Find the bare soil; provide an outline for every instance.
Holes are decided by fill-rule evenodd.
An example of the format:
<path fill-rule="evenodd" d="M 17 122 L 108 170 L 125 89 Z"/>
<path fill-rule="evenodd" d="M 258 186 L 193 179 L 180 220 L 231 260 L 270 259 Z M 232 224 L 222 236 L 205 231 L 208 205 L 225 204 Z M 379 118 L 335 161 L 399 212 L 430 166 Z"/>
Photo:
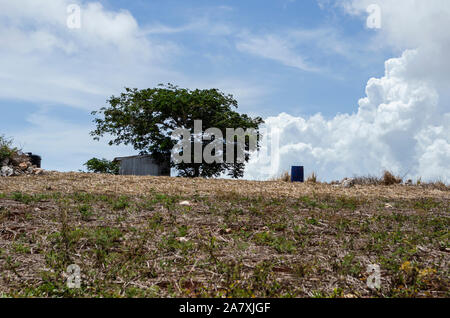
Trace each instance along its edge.
<path fill-rule="evenodd" d="M 293 183 L 277 181 L 248 181 L 121 176 L 79 173 L 49 173 L 45 175 L 0 178 L 0 296 L 9 297 L 449 297 L 449 232 L 450 190 L 419 186 L 358 186 L 347 188 L 319 183 Z M 68 288 L 67 281 L 73 281 L 67 269 L 70 264 L 78 265 L 81 275 L 81 288 Z M 369 288 L 366 281 L 371 278 L 368 265 L 380 266 L 381 285 L 378 289 Z"/>

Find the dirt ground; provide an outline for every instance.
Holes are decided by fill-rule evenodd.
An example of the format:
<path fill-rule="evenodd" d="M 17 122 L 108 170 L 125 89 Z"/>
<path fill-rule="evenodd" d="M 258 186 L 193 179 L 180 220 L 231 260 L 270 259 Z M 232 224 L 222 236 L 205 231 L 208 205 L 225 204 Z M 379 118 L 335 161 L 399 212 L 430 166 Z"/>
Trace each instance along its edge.
<path fill-rule="evenodd" d="M 28 176 L 0 178 L 0 296 L 9 297 L 449 297 L 449 232 L 450 190 L 420 186 L 356 186 L 348 188 L 319 183 L 293 183 L 277 181 L 248 181 L 119 176 L 79 173 L 49 173 L 42 176 Z M 377 274 L 368 269 L 380 268 L 378 288 L 367 286 Z M 77 268 L 80 272 L 80 287 L 76 288 L 68 283 L 74 283 Z"/>

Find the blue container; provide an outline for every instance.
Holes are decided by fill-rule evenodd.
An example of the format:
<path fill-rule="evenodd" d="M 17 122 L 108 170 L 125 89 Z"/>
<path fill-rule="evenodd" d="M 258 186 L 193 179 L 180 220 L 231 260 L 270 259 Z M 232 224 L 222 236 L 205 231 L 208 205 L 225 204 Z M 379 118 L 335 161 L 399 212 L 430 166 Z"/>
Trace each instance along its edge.
<path fill-rule="evenodd" d="M 291 171 L 291 182 L 304 182 L 304 167 L 302 166 L 292 166 Z"/>

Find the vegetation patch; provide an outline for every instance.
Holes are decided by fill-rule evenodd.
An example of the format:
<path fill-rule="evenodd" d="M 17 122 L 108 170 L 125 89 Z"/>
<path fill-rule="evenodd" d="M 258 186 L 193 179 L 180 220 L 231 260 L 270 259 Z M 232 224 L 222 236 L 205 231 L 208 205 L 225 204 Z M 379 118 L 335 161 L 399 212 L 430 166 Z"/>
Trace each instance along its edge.
<path fill-rule="evenodd" d="M 319 183 L 296 184 L 280 181 L 258 182 L 150 177 L 132 177 L 79 173 L 52 173 L 45 176 L 19 177 L 0 182 L 0 294 L 6 297 L 449 297 L 449 191 L 407 185 L 360 185 L 347 189 Z M 377 289 L 368 288 L 367 281 L 371 275 L 368 265 L 379 265 L 381 273 L 381 286 Z M 80 267 L 81 288 L 69 288 L 67 283 L 70 265 Z"/>

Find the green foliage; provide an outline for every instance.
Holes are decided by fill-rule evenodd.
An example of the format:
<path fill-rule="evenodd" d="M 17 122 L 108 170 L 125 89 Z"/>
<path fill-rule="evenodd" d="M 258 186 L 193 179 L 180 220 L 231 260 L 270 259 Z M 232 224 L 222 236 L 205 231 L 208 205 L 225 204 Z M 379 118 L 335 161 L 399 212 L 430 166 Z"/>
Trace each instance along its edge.
<path fill-rule="evenodd" d="M 1 135 L 0 136 L 0 161 L 3 161 L 4 159 L 8 159 L 12 157 L 18 150 L 18 149 L 12 146 L 12 140 L 8 139 L 5 137 Z"/>
<path fill-rule="evenodd" d="M 235 112 L 232 108 L 237 108 L 237 102 L 232 95 L 226 95 L 216 89 L 195 90 L 183 89 L 171 84 L 163 85 L 158 86 L 160 87 L 142 90 L 126 88 L 124 93 L 119 96 L 113 96 L 107 101 L 110 106 L 101 108 L 100 111 L 91 113 L 99 116 L 93 120 L 97 128 L 90 133 L 97 141 L 106 134 L 113 136 L 108 145 L 130 144 L 142 154 L 151 154 L 154 160 L 160 163 L 167 163 L 171 155 L 171 151 L 178 141 L 171 137 L 176 128 L 194 129 L 194 120 L 202 120 L 203 130 L 214 127 L 221 130 L 223 136 L 226 137 L 226 128 L 258 129 L 263 120 L 259 117 L 254 118 Z M 176 168 L 181 176 L 190 177 L 216 177 L 226 172 L 234 178 L 243 177 L 245 163 L 203 163 L 171 163 L 171 166 Z M 245 161 L 250 160 L 248 151 L 245 156 Z M 211 141 L 203 141 L 204 148 Z M 226 149 L 224 145 L 223 155 L 226 159 Z M 221 142 L 226 143 L 226 138 L 222 138 Z M 236 141 L 232 142 L 236 148 Z"/>
<path fill-rule="evenodd" d="M 43 200 L 47 199 L 50 197 L 48 195 L 40 194 L 36 194 L 30 195 L 25 193 L 19 192 L 13 192 L 12 194 L 11 192 L 10 198 L 14 200 L 25 204 L 29 204 L 35 202 L 39 202 Z"/>
<path fill-rule="evenodd" d="M 80 213 L 82 220 L 87 221 L 91 218 L 93 214 L 91 206 L 87 204 L 84 204 L 80 206 L 79 205 L 78 210 Z"/>
<path fill-rule="evenodd" d="M 438 195 L 434 197 L 367 198 L 363 196 L 354 197 L 349 194 L 312 194 L 308 196 L 273 198 L 269 196 L 231 193 L 193 195 L 189 193 L 163 194 L 154 189 L 146 189 L 139 194 L 125 195 L 119 188 L 115 193 L 89 193 L 77 188 L 78 192 L 48 192 L 40 194 L 31 191 L 0 193 L 0 220 L 12 230 L 5 232 L 6 243 L 0 250 L 3 297 L 319 297 L 448 297 L 448 271 L 444 257 L 449 247 L 449 224 L 447 199 Z M 382 273 L 380 290 L 370 290 L 366 284 L 370 274 L 367 269 L 367 264 L 379 264 Z M 67 288 L 67 266 L 71 264 L 79 264 L 82 276 L 81 288 Z M 22 224 L 33 231 L 20 231 L 13 226 L 14 222 Z M 187 199 L 193 203 L 189 211 L 179 202 Z M 385 202 L 390 202 L 396 209 L 384 209 Z M 351 213 L 355 207 L 364 213 Z M 128 216 L 126 221 L 119 221 L 124 215 Z M 217 273 L 206 278 L 205 273 Z M 27 214 L 34 216 L 28 220 Z"/>
<path fill-rule="evenodd" d="M 267 232 L 256 233 L 254 236 L 254 241 L 258 244 L 270 246 L 274 248 L 277 252 L 282 253 L 294 253 L 296 250 L 295 242 L 286 238 L 283 236 L 276 236 L 271 232 L 265 231 Z"/>
<path fill-rule="evenodd" d="M 84 164 L 89 172 L 100 173 L 113 174 L 118 175 L 119 173 L 119 163 L 111 161 L 104 159 L 93 158 L 89 160 Z"/>
<path fill-rule="evenodd" d="M 127 208 L 130 204 L 127 197 L 125 196 L 119 196 L 117 199 L 112 201 L 111 204 L 112 208 L 115 210 L 123 210 Z"/>

